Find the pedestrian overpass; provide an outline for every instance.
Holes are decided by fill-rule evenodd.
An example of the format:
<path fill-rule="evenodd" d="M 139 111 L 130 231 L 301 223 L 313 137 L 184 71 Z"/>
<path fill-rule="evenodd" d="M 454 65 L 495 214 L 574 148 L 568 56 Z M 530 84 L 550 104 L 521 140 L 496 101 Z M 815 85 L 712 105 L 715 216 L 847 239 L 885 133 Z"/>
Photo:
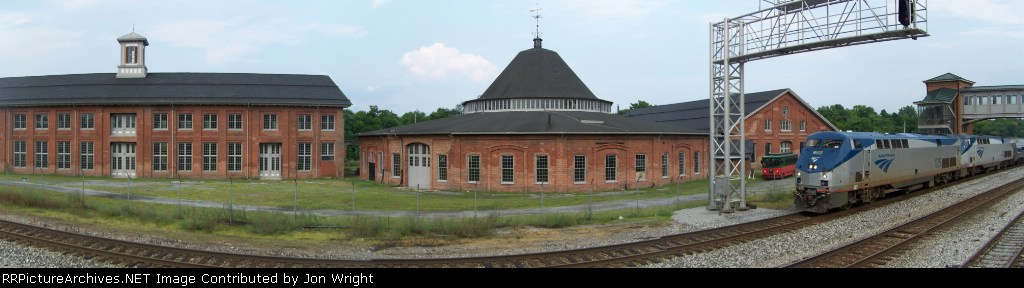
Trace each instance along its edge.
<path fill-rule="evenodd" d="M 978 121 L 997 118 L 1024 118 L 1024 85 L 980 86 L 974 86 L 974 82 L 950 73 L 942 75 L 925 81 L 928 93 L 922 101 L 913 102 L 918 106 L 919 118 L 918 130 L 922 133 L 931 134 L 954 134 L 971 133 L 971 124 Z"/>
<path fill-rule="evenodd" d="M 961 92 L 964 98 L 964 103 L 962 113 L 962 119 L 968 123 L 974 122 L 979 120 L 995 118 L 1024 118 L 1024 106 L 1022 106 L 1022 97 L 1024 97 L 1024 85 L 1010 85 L 1006 86 L 984 86 L 967 88 Z"/>

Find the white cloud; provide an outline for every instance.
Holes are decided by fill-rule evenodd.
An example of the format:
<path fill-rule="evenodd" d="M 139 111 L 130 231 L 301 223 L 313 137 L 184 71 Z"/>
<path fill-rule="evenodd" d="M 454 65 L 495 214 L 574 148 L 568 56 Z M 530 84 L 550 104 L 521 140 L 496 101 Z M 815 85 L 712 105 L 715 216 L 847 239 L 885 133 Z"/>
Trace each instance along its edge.
<path fill-rule="evenodd" d="M 0 60 L 0 75 L 22 76 L 36 74 L 53 73 L 51 67 L 65 65 L 62 61 L 67 61 L 64 57 L 68 51 L 73 51 L 82 45 L 83 32 L 75 31 L 47 25 L 38 14 L 27 12 L 9 12 L 0 14 L 0 55 L 4 55 Z M 31 49 L 25 49 L 26 45 L 30 45 Z"/>
<path fill-rule="evenodd" d="M 930 9 L 942 10 L 949 13 L 962 17 L 1005 25 L 1020 24 L 1024 24 L 1024 15 L 1020 14 L 1020 11 L 1024 11 L 1024 1 L 1016 0 L 973 0 L 969 1 L 955 0 L 933 0 L 929 1 Z M 939 19 L 936 21 L 943 21 Z"/>
<path fill-rule="evenodd" d="M 30 23 L 32 17 L 27 13 L 14 12 L 10 13 L 0 13 L 0 29 L 4 30 L 24 25 Z"/>
<path fill-rule="evenodd" d="M 357 26 L 339 24 L 296 21 L 292 19 L 259 19 L 247 17 L 233 17 L 213 20 L 203 19 L 177 20 L 158 24 L 151 30 L 152 38 L 157 38 L 178 47 L 196 48 L 204 50 L 207 63 L 213 65 L 223 65 L 239 61 L 252 54 L 259 52 L 264 45 L 293 45 L 306 39 L 304 32 L 315 32 L 330 37 L 349 37 L 356 38 L 364 36 L 368 33 Z"/>
<path fill-rule="evenodd" d="M 377 8 L 384 5 L 389 3 L 393 1 L 391 0 L 373 0 L 371 1 L 372 5 L 372 8 Z"/>
<path fill-rule="evenodd" d="M 371 85 L 367 85 L 365 89 L 366 89 L 366 91 L 371 93 L 377 90 L 378 88 L 377 86 Z"/>
<path fill-rule="evenodd" d="M 489 61 L 480 56 L 461 52 L 455 48 L 447 47 L 442 43 L 435 43 L 430 46 L 422 47 L 416 50 L 404 54 L 400 63 L 408 68 L 409 73 L 423 80 L 446 80 L 449 74 L 460 75 L 468 77 L 474 81 L 486 81 L 491 79 L 496 69 Z"/>

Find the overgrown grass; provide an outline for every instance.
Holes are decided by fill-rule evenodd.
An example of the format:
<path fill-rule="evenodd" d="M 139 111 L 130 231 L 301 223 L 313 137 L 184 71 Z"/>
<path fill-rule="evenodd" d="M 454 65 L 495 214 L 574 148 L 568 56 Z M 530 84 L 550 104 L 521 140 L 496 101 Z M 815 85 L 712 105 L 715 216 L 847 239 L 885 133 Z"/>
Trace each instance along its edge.
<path fill-rule="evenodd" d="M 692 204 L 682 203 L 678 205 L 609 211 L 578 212 L 515 216 L 488 213 L 480 217 L 444 218 L 418 217 L 336 216 L 322 216 L 305 213 L 296 214 L 279 212 L 230 209 L 226 206 L 221 208 L 179 207 L 175 205 L 157 204 L 98 197 L 81 198 L 77 195 L 46 191 L 35 191 L 6 186 L 0 188 L 0 205 L 44 209 L 48 214 L 75 221 L 92 219 L 100 223 L 127 222 L 123 226 L 142 224 L 162 229 L 217 234 L 240 230 L 254 236 L 288 235 L 307 227 L 336 227 L 349 238 L 363 238 L 388 241 L 412 237 L 437 238 L 476 238 L 493 236 L 498 228 L 517 227 L 563 228 L 578 225 L 650 218 L 668 219 L 673 211 Z"/>
<path fill-rule="evenodd" d="M 115 179 L 104 177 L 80 177 L 45 175 L 29 175 L 25 184 L 30 185 L 41 182 L 47 186 L 54 186 L 69 190 L 86 190 L 107 192 L 113 195 L 137 197 L 141 196 L 189 201 L 197 201 L 291 209 L 296 206 L 301 210 L 319 210 L 400 211 L 480 211 L 582 205 L 611 201 L 662 198 L 706 193 L 707 180 L 699 180 L 656 187 L 616 191 L 575 192 L 569 193 L 536 190 L 516 192 L 426 191 L 419 192 L 354 178 L 271 181 L 264 180 L 182 179 Z M 17 182 L 25 175 L 0 175 L 0 181 Z"/>
<path fill-rule="evenodd" d="M 260 237 L 288 237 L 307 227 L 332 227 L 322 233 L 332 234 L 331 239 L 350 238 L 391 241 L 410 237 L 439 238 L 477 238 L 494 236 L 497 229 L 524 227 L 559 228 L 581 225 L 642 220 L 668 221 L 675 210 L 705 206 L 706 200 L 676 202 L 672 205 L 609 211 L 591 211 L 585 208 L 573 212 L 545 213 L 534 215 L 502 215 L 494 209 L 504 209 L 579 206 L 608 201 L 675 197 L 707 193 L 707 181 L 694 181 L 638 190 L 583 193 L 522 192 L 518 193 L 450 192 L 416 192 L 371 182 L 351 179 L 338 180 L 324 179 L 298 181 L 210 180 L 133 179 L 130 189 L 126 179 L 32 175 L 26 185 L 0 186 L 0 204 L 43 209 L 49 214 L 78 222 L 82 220 L 126 226 L 142 224 L 161 229 L 180 231 Z M 308 212 L 315 209 L 352 210 L 352 190 L 356 193 L 356 210 L 402 211 L 467 211 L 476 209 L 482 216 L 457 218 L 359 216 L 324 216 Z M 148 203 L 119 199 L 131 192 L 132 198 L 143 196 L 176 199 L 180 190 L 182 199 L 223 203 L 222 207 L 214 208 Z M 748 202 L 765 208 L 786 207 L 792 202 L 788 192 L 769 191 L 748 197 Z M 82 197 L 82 193 L 54 192 L 35 187 L 30 182 L 41 182 L 45 185 L 63 187 L 67 189 L 85 189 L 111 192 L 109 197 Z M 287 212 L 238 209 L 239 205 L 268 206 Z M 0 180 L 14 182 L 21 177 L 0 176 Z M 295 204 L 300 208 L 299 215 L 291 212 Z"/>

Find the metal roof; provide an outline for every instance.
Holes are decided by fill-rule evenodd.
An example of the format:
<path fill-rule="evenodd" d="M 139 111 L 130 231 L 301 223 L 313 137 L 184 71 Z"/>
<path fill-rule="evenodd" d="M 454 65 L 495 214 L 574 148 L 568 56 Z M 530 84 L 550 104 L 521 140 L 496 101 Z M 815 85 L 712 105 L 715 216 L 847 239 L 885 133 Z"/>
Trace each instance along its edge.
<path fill-rule="evenodd" d="M 631 110 L 627 113 L 628 117 L 647 121 L 663 123 L 678 126 L 689 127 L 707 134 L 710 126 L 709 112 L 710 100 L 706 99 L 679 103 L 655 106 Z M 817 111 L 789 89 L 789 88 L 744 94 L 745 117 L 755 113 L 771 102 L 787 93 L 791 94 L 803 105 L 821 119 L 834 130 L 838 129 L 821 115 Z"/>
<path fill-rule="evenodd" d="M 962 91 L 967 92 L 977 92 L 1000 91 L 1024 91 L 1024 85 L 1002 85 L 1000 86 L 975 86 L 963 88 Z"/>
<path fill-rule="evenodd" d="M 136 41 L 142 41 L 147 47 L 149 44 L 147 38 L 134 32 L 130 33 L 117 38 L 118 43 L 119 42 Z"/>
<path fill-rule="evenodd" d="M 682 126 L 668 125 L 650 122 L 607 113 L 578 111 L 504 111 L 466 114 L 363 133 L 357 136 L 414 135 L 431 135 L 442 134 L 477 135 L 554 134 L 598 134 L 603 135 L 626 134 L 682 134 L 707 135 L 706 132 L 699 132 Z"/>
<path fill-rule="evenodd" d="M 551 50 L 538 47 L 521 51 L 492 83 L 479 98 L 473 100 L 525 98 L 553 98 L 576 99 L 590 99 L 599 100 L 558 54 Z"/>
<path fill-rule="evenodd" d="M 351 102 L 329 76 L 321 75 L 263 74 L 228 73 L 150 73 L 144 78 L 117 78 L 114 73 L 62 75 L 0 78 L 0 106 L 51 106 L 74 105 L 158 105 L 181 104 L 208 105 L 267 105 L 349 107 Z"/>
<path fill-rule="evenodd" d="M 959 91 L 953 89 L 945 88 L 941 88 L 927 93 L 926 97 L 922 100 L 914 103 L 916 104 L 933 103 L 952 103 L 955 99 Z"/>
<path fill-rule="evenodd" d="M 944 74 L 924 81 L 925 83 L 932 82 L 958 81 L 962 81 L 974 84 L 974 82 L 966 79 L 954 74 L 950 73 L 946 73 Z"/>

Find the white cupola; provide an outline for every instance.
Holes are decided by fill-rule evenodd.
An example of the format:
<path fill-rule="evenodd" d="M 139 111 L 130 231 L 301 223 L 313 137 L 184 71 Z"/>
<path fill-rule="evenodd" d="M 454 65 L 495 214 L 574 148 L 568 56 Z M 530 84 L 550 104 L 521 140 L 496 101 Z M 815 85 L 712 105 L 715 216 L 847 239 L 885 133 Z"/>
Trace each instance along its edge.
<path fill-rule="evenodd" d="M 149 45 L 148 40 L 144 37 L 138 34 L 133 32 L 117 38 L 120 45 L 120 58 L 118 67 L 117 78 L 145 78 L 147 73 L 147 68 L 145 65 L 145 47 Z"/>

